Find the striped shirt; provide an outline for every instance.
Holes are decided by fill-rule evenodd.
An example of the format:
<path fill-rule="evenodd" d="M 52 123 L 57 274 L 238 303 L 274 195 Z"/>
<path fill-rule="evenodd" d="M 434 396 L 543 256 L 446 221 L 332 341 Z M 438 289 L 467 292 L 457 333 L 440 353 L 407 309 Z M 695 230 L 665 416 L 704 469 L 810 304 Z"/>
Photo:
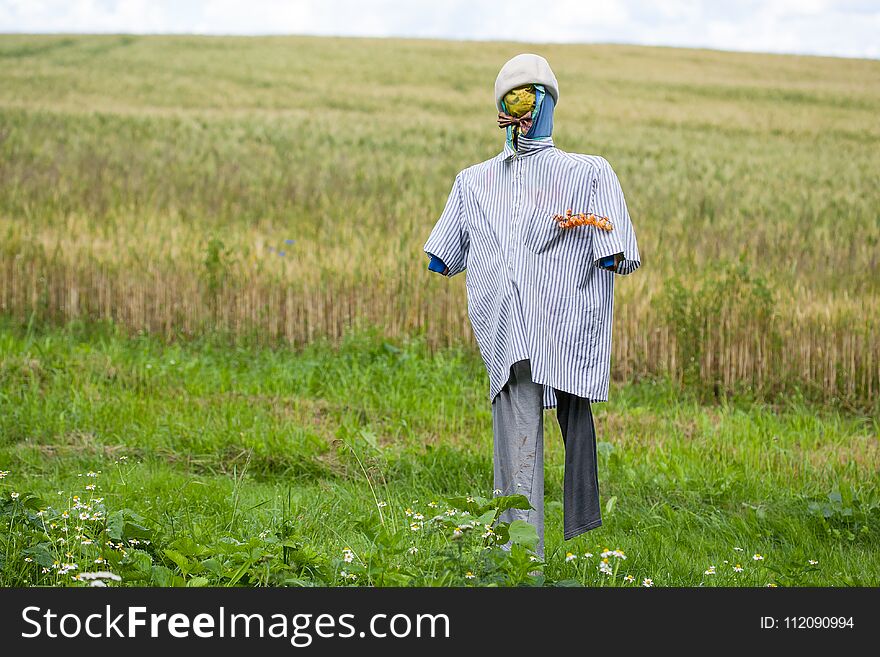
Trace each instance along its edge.
<path fill-rule="evenodd" d="M 555 388 L 596 402 L 608 400 L 614 284 L 615 274 L 628 275 L 640 266 L 640 256 L 634 231 L 617 176 L 605 158 L 565 152 L 555 147 L 551 138 L 531 139 L 518 137 L 518 151 L 505 144 L 503 151 L 493 158 L 458 172 L 444 209 L 423 247 L 425 252 L 442 260 L 450 277 L 467 270 L 466 282 L 468 314 L 489 378 L 489 401 L 493 400 L 507 382 L 512 363 L 530 358 L 533 381 L 544 385 L 543 408 L 556 407 Z M 552 218 L 569 210 L 609 217 L 614 230 L 606 231 L 590 225 L 561 229 Z M 616 253 L 624 256 L 615 270 L 601 268 L 598 262 Z"/>

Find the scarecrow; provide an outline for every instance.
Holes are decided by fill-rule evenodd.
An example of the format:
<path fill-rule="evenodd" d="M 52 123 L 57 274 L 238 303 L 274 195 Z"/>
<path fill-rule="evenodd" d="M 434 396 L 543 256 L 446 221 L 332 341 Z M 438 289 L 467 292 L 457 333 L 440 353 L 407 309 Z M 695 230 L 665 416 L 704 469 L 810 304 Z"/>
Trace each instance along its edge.
<path fill-rule="evenodd" d="M 424 246 L 432 270 L 450 278 L 466 270 L 467 311 L 488 376 L 493 423 L 494 486 L 498 495 L 524 494 L 533 508 L 505 510 L 502 521 L 524 520 L 537 528 L 537 553 L 544 555 L 543 410 L 555 408 L 565 448 L 563 503 L 565 540 L 602 525 L 599 499 L 595 428 L 590 404 L 608 400 L 614 281 L 617 275 L 630 274 L 640 266 L 639 250 L 620 184 L 610 164 L 600 156 L 565 152 L 552 141 L 553 113 L 560 96 L 557 80 L 546 59 L 534 54 L 519 54 L 504 64 L 494 84 L 499 127 L 506 132 L 502 152 L 488 160 L 458 172 L 444 209 Z"/>

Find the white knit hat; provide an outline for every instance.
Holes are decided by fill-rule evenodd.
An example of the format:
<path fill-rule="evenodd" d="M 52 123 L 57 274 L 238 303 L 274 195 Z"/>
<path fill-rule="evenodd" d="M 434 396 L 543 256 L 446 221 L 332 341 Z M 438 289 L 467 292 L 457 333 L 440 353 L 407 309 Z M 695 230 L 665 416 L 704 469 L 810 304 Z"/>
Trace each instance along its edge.
<path fill-rule="evenodd" d="M 497 110 L 502 111 L 501 102 L 504 95 L 513 88 L 527 84 L 542 84 L 557 103 L 559 94 L 557 80 L 547 60 L 539 55 L 528 53 L 518 55 L 507 61 L 501 69 L 495 81 L 495 98 Z"/>

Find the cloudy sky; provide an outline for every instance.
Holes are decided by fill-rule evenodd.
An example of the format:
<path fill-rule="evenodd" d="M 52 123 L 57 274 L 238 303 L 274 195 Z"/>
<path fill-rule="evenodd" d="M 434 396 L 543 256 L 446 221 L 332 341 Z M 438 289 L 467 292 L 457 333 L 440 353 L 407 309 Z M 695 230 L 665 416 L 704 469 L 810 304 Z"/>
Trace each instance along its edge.
<path fill-rule="evenodd" d="M 733 0 L 714 2 L 699 0 L 249 0 L 0 0 L 0 32 L 269 34 L 345 35 L 379 37 L 392 36 L 542 42 L 608 42 L 880 58 L 880 0 Z"/>

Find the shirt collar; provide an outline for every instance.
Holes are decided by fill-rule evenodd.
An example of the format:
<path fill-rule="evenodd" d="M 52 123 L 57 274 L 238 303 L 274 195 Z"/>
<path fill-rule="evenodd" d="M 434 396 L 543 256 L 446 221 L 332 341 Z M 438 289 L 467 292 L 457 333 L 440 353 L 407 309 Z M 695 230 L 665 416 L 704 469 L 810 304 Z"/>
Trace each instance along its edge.
<path fill-rule="evenodd" d="M 530 139 L 520 135 L 517 139 L 518 145 L 518 149 L 514 149 L 505 141 L 504 147 L 501 154 L 502 160 L 506 160 L 515 156 L 523 157 L 540 152 L 546 149 L 555 146 L 551 137 L 536 139 Z"/>

